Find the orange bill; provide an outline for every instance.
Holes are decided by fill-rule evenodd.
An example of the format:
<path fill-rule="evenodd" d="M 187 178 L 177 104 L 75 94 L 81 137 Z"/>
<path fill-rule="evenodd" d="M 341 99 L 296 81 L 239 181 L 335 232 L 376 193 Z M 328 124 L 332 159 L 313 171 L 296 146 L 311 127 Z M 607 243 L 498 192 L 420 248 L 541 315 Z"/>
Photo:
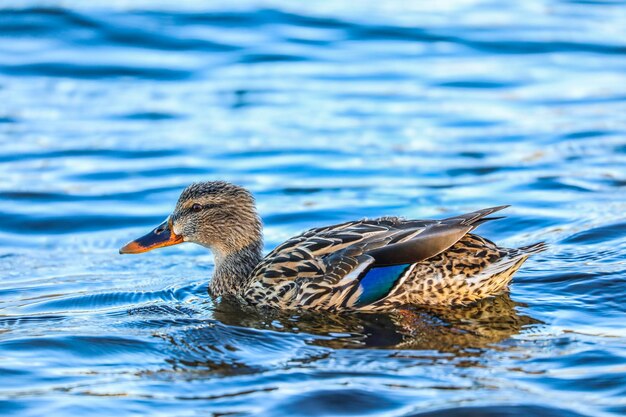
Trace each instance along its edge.
<path fill-rule="evenodd" d="M 136 254 L 146 252 L 157 248 L 179 244 L 183 242 L 182 236 L 176 235 L 172 230 L 170 218 L 169 218 L 153 230 L 147 234 L 128 243 L 119 250 L 119 254 Z"/>

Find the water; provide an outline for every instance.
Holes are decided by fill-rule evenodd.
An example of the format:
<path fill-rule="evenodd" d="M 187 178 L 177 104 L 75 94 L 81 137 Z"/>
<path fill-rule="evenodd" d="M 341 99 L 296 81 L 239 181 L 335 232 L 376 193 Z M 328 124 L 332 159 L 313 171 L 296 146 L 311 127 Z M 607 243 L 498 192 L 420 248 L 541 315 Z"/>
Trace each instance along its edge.
<path fill-rule="evenodd" d="M 310 2 L 157 2 L 115 1 L 71 2 L 3 2 L 0 13 L 0 408 L 0 414 L 26 416 L 97 415 L 193 416 L 198 415 L 331 415 L 432 416 L 465 415 L 605 416 L 626 414 L 626 217 L 626 5 L 620 1 L 570 1 Z M 396 214 L 411 218 L 442 217 L 500 204 L 512 204 L 506 220 L 481 225 L 482 234 L 510 247 L 546 240 L 551 249 L 529 260 L 516 276 L 510 294 L 464 309 L 373 315 L 304 315 L 263 313 L 211 302 L 205 291 L 214 266 L 210 253 L 188 244 L 139 256 L 118 256 L 118 247 L 159 223 L 170 212 L 181 189 L 193 180 L 228 179 L 253 190 L 265 223 L 267 250 L 306 228 L 365 217 Z"/>

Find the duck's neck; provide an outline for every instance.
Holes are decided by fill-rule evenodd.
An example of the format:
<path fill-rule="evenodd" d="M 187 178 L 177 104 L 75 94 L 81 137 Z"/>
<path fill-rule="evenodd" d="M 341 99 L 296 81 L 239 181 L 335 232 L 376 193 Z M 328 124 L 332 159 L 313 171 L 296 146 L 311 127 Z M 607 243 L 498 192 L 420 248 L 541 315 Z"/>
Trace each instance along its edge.
<path fill-rule="evenodd" d="M 240 294 L 249 286 L 251 278 L 251 273 L 261 260 L 263 256 L 262 251 L 263 244 L 261 238 L 238 250 L 225 254 L 215 252 L 215 271 L 210 284 L 210 291 L 213 296 L 234 295 Z"/>

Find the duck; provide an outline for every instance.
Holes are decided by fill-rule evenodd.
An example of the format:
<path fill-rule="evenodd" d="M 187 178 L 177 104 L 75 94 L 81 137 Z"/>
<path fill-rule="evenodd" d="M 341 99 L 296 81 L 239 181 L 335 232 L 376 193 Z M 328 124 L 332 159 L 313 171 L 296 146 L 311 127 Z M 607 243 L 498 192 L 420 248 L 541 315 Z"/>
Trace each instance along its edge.
<path fill-rule="evenodd" d="M 398 216 L 356 220 L 311 229 L 289 239 L 264 256 L 262 226 L 253 195 L 246 188 L 224 181 L 206 181 L 191 184 L 183 190 L 173 211 L 164 222 L 143 236 L 129 242 L 118 251 L 122 254 L 139 254 L 159 248 L 190 242 L 204 246 L 213 252 L 215 265 L 209 288 L 210 297 L 222 299 L 229 298 L 250 306 L 287 310 L 366 311 L 388 311 L 408 306 L 423 306 L 452 307 L 468 305 L 506 292 L 514 274 L 529 256 L 547 249 L 544 242 L 512 249 L 502 247 L 472 232 L 482 223 L 503 218 L 491 215 L 509 206 L 498 206 L 437 220 L 407 220 Z"/>

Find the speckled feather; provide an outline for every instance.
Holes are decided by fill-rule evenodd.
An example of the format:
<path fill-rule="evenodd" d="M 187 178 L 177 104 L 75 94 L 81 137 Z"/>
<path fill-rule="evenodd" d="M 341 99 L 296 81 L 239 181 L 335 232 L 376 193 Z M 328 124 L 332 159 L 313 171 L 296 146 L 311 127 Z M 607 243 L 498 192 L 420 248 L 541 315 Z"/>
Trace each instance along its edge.
<path fill-rule="evenodd" d="M 426 259 L 408 264 L 405 273 L 398 278 L 387 294 L 372 302 L 364 305 L 359 303 L 364 288 L 359 284 L 370 268 L 376 268 L 376 261 L 371 255 L 376 249 L 404 243 L 417 238 L 431 227 L 449 224 L 467 223 L 468 231 L 485 221 L 485 216 L 505 207 L 497 207 L 449 219 L 425 221 L 390 218 L 356 221 L 310 230 L 283 243 L 264 258 L 251 273 L 249 285 L 241 295 L 249 303 L 287 309 L 299 308 L 333 310 L 387 310 L 407 304 L 451 305 L 466 304 L 504 292 L 508 288 L 512 275 L 531 253 L 543 250 L 543 244 L 517 249 L 504 249 L 485 239 L 469 233 L 462 233 L 452 246 Z"/>
<path fill-rule="evenodd" d="M 186 241 L 202 245 L 211 249 L 215 256 L 215 271 L 208 290 L 215 297 L 234 297 L 248 304 L 282 309 L 345 310 L 387 310 L 411 304 L 452 306 L 468 304 L 506 291 L 512 276 L 530 254 L 545 249 L 542 243 L 518 249 L 506 249 L 471 233 L 480 224 L 498 217 L 487 217 L 508 206 L 498 206 L 439 220 L 409 220 L 393 217 L 354 221 L 310 230 L 287 240 L 263 258 L 262 225 L 251 193 L 242 187 L 222 181 L 209 181 L 190 185 L 182 192 L 174 211 L 163 225 L 121 249 L 121 253 L 139 253 L 159 247 Z"/>

